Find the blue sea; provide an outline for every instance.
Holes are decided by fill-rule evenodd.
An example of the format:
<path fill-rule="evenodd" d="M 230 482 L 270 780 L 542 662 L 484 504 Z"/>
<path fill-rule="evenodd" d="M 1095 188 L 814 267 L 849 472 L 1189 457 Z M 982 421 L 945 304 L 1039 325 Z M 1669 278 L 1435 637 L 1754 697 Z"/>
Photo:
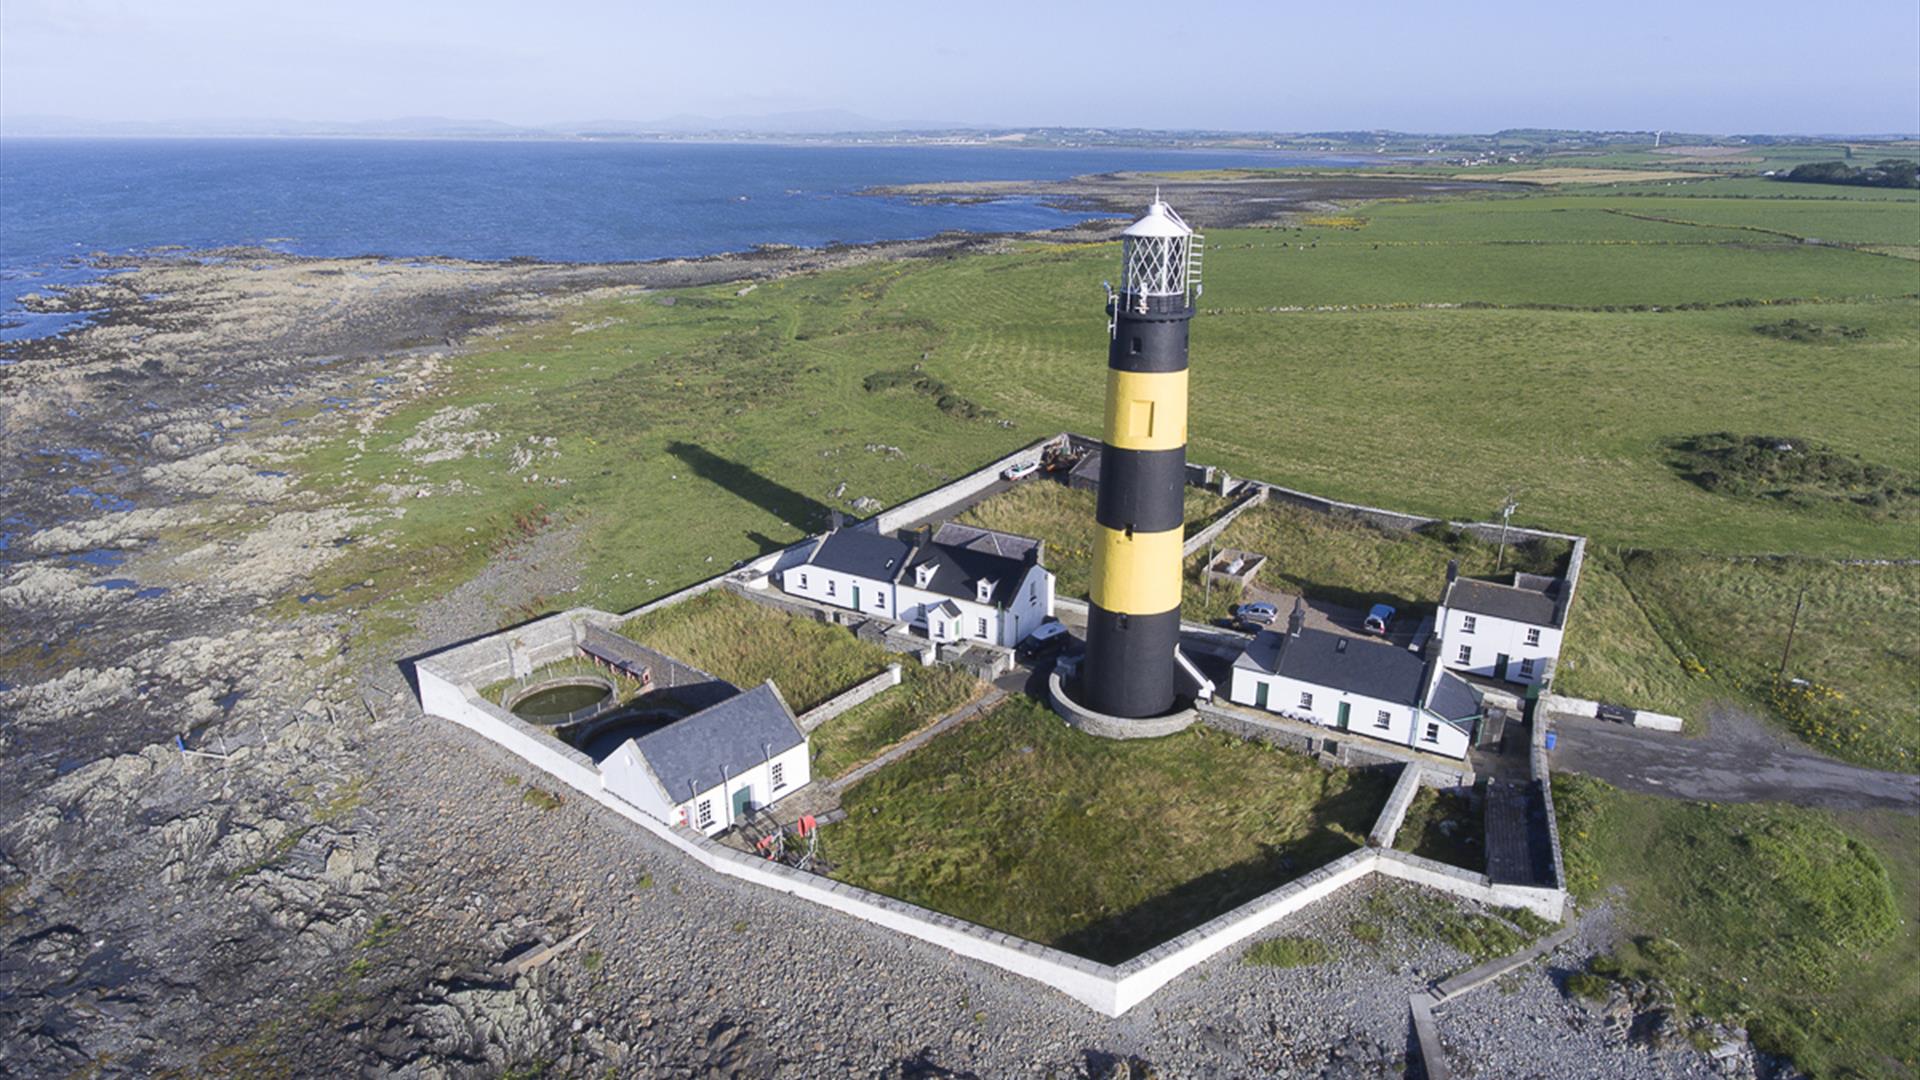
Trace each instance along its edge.
<path fill-rule="evenodd" d="M 28 316 L 17 305 L 25 293 L 94 276 L 85 263 L 91 253 L 129 254 L 174 245 L 192 249 L 255 244 L 307 256 L 444 256 L 485 260 L 514 258 L 591 262 L 699 256 L 771 243 L 811 246 L 921 237 L 947 230 L 998 231 L 1056 227 L 1085 218 L 1022 198 L 968 205 L 929 205 L 857 194 L 873 186 L 937 180 L 1056 179 L 1107 171 L 1297 164 L 1376 164 L 1378 159 L 1295 153 L 1109 149 L 1040 149 L 561 141 L 516 142 L 305 139 L 104 140 L 0 139 L 0 339 L 52 334 L 74 323 L 71 316 Z"/>

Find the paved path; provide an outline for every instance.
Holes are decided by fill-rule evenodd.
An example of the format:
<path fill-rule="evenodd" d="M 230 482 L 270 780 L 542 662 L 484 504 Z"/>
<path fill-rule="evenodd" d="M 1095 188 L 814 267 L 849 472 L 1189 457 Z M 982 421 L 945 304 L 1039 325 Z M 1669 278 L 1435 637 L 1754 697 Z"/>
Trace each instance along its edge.
<path fill-rule="evenodd" d="M 1558 746 L 1552 753 L 1553 768 L 1594 776 L 1624 789 L 1713 802 L 1779 801 L 1831 809 L 1894 809 L 1920 813 L 1920 775 L 1880 771 L 1843 763 L 1783 739 L 1750 715 L 1732 707 L 1716 706 L 1708 714 L 1709 735 L 1691 738 L 1590 719 L 1555 717 Z"/>

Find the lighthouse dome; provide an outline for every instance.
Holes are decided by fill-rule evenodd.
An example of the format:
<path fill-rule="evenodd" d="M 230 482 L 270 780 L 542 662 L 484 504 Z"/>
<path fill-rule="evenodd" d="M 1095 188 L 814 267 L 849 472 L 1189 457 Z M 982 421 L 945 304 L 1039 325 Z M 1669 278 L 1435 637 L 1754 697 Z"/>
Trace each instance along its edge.
<path fill-rule="evenodd" d="M 1146 215 L 1124 230 L 1123 237 L 1182 238 L 1192 235 L 1192 230 L 1169 205 L 1157 199 L 1151 205 Z"/>

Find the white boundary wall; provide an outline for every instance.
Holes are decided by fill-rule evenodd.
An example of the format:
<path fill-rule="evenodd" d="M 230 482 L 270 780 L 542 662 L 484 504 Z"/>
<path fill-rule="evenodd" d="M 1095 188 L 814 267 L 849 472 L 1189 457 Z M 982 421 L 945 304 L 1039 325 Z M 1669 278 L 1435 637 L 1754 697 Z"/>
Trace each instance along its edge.
<path fill-rule="evenodd" d="M 1107 1016 L 1119 1016 L 1186 971 L 1370 873 L 1381 872 L 1487 904 L 1524 907 L 1548 918 L 1559 920 L 1565 895 L 1559 891 L 1489 885 L 1487 877 L 1390 850 L 1360 848 L 1118 966 L 1102 964 L 821 876 L 785 867 L 713 842 L 687 828 L 668 825 L 608 790 L 589 758 L 483 700 L 468 687 L 453 682 L 431 656 L 416 665 L 424 708 L 491 740 L 634 823 L 710 870 L 819 904 L 1044 984 Z"/>
<path fill-rule="evenodd" d="M 942 486 L 883 511 L 874 517 L 850 527 L 888 534 L 907 524 L 941 511 L 955 502 L 983 491 L 999 480 L 1004 471 L 1016 464 L 1039 463 L 1047 447 L 1061 442 L 1068 437 L 1063 433 L 1036 441 Z"/>

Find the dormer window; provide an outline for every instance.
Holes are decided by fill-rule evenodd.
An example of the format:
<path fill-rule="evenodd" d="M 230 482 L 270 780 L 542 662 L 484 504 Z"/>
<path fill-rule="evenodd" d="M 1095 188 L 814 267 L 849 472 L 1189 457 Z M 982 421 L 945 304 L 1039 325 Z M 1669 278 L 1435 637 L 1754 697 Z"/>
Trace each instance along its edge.
<path fill-rule="evenodd" d="M 984 603 L 990 602 L 994 587 L 996 583 L 988 579 L 982 578 L 977 581 L 977 588 L 976 597 L 979 602 Z"/>
<path fill-rule="evenodd" d="M 929 586 L 936 572 L 936 566 L 931 563 L 924 563 L 915 568 L 915 586 L 923 589 Z"/>

